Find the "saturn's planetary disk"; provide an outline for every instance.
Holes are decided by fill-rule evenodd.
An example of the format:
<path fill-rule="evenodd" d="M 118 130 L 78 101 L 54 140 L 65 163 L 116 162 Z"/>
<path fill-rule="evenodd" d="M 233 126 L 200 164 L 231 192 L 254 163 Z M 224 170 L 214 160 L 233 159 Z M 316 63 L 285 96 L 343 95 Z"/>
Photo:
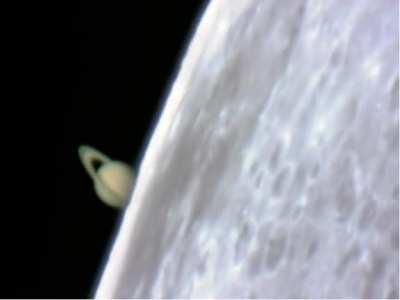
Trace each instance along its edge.
<path fill-rule="evenodd" d="M 84 167 L 93 181 L 95 190 L 98 197 L 105 203 L 110 206 L 117 208 L 123 207 L 128 198 L 131 188 L 133 180 L 133 171 L 125 162 L 117 161 L 111 159 L 99 151 L 87 145 L 81 145 L 78 150 L 80 158 Z M 96 168 L 96 164 L 100 166 Z"/>

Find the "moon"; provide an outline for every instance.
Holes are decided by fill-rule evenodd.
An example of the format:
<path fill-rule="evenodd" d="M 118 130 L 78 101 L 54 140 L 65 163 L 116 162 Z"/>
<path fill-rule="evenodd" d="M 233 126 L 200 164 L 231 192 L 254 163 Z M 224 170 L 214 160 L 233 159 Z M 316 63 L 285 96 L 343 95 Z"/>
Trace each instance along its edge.
<path fill-rule="evenodd" d="M 240 0 L 210 0 L 187 48 L 137 172 L 137 181 L 96 289 L 95 298 L 271 298 L 275 299 L 312 298 L 399 299 L 399 39 L 399 1 L 353 0 L 346 1 Z"/>

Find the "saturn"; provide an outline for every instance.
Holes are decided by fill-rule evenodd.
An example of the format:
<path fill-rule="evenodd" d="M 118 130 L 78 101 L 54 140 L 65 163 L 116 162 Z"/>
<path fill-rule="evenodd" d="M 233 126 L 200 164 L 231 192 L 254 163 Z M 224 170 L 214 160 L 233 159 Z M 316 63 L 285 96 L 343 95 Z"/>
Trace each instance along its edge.
<path fill-rule="evenodd" d="M 115 208 L 121 208 L 125 206 L 130 193 L 134 178 L 133 171 L 129 165 L 121 161 L 112 160 L 104 154 L 97 150 L 87 145 L 83 145 L 79 147 L 78 151 L 80 159 L 85 169 L 93 181 L 96 194 L 105 204 Z"/>

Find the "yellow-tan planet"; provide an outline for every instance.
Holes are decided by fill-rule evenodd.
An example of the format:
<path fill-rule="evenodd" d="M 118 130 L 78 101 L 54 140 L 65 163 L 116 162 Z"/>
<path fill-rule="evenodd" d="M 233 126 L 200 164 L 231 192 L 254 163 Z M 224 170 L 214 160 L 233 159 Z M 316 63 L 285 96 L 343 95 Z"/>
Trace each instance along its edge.
<path fill-rule="evenodd" d="M 116 208 L 123 208 L 129 197 L 134 178 L 133 171 L 129 165 L 121 161 L 112 160 L 104 154 L 97 150 L 87 145 L 81 145 L 78 150 L 79 156 L 82 163 L 87 172 L 94 182 L 94 188 L 98 197 L 105 203 L 110 206 Z M 95 167 L 97 163 L 100 167 Z"/>

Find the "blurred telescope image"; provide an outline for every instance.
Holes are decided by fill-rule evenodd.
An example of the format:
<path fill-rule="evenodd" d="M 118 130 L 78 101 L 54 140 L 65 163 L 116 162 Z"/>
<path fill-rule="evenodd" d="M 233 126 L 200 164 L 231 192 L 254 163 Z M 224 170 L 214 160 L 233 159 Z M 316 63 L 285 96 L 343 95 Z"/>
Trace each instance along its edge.
<path fill-rule="evenodd" d="M 24 241 L 24 254 L 9 258 L 18 274 L 15 291 L 6 284 L 1 298 L 247 298 L 292 299 L 297 298 L 399 299 L 399 1 L 353 0 L 344 1 L 272 0 L 210 0 L 206 1 L 131 1 L 122 2 L 72 1 L 68 7 L 70 35 L 65 39 L 65 53 L 55 63 L 65 63 L 68 89 L 58 92 L 67 98 L 54 97 L 58 109 L 51 113 L 61 125 L 55 129 L 56 169 L 47 176 L 56 180 L 56 194 L 44 189 L 30 201 L 42 202 L 47 209 L 33 214 L 35 221 L 24 225 L 25 231 L 40 221 L 40 228 L 16 237 Z M 40 264 L 29 268 L 22 260 Z M 46 123 L 46 130 L 51 130 L 55 123 Z M 44 187 L 51 186 L 45 177 Z"/>

